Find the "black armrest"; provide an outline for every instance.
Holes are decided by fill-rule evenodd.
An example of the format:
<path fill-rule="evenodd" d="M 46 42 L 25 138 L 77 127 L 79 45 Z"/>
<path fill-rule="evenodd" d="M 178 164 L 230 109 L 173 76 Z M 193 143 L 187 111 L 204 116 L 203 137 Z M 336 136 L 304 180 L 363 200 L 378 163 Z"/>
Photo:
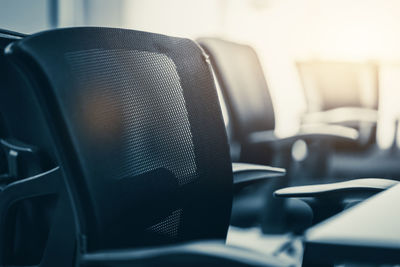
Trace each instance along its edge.
<path fill-rule="evenodd" d="M 274 195 L 278 197 L 295 197 L 299 198 L 308 197 L 321 197 L 325 198 L 330 197 L 338 197 L 342 199 L 344 198 L 353 196 L 356 192 L 379 192 L 387 189 L 396 184 L 400 182 L 398 181 L 388 179 L 372 178 L 363 178 L 361 179 L 356 179 L 348 181 L 335 183 L 314 185 L 298 186 L 291 187 L 280 189 L 274 192 Z"/>
<path fill-rule="evenodd" d="M 264 131 L 251 133 L 248 137 L 247 141 L 251 144 L 265 144 L 273 146 L 277 146 L 288 145 L 293 144 L 295 141 L 300 140 L 312 141 L 319 140 L 338 141 L 357 142 L 359 135 L 358 131 L 352 128 L 343 126 L 335 125 L 310 124 L 302 126 L 297 134 L 281 138 L 276 136 L 270 131 Z"/>
<path fill-rule="evenodd" d="M 293 266 L 294 263 L 290 261 L 279 259 L 278 258 L 242 248 L 225 245 L 223 241 L 202 241 L 191 243 L 129 250 L 111 251 L 106 251 L 86 254 L 82 258 L 82 264 L 86 266 L 128 266 L 140 266 L 210 266 Z"/>
<path fill-rule="evenodd" d="M 5 157 L 5 161 L 7 165 L 7 173 L 0 175 L 0 184 L 8 184 L 18 180 L 20 176 L 21 177 L 25 177 L 32 176 L 33 173 L 41 173 L 41 158 L 39 152 L 37 148 L 33 146 L 25 144 L 16 140 L 8 140 L 0 139 L 0 149 L 3 150 Z"/>
<path fill-rule="evenodd" d="M 12 205 L 18 201 L 34 197 L 39 196 L 55 195 L 59 193 L 61 188 L 62 182 L 61 172 L 59 167 L 56 167 L 50 170 L 28 178 L 18 180 L 5 186 L 0 193 L 0 236 L 5 236 L 5 232 L 7 228 L 3 225 L 6 223 L 7 213 L 9 209 Z M 5 250 L 5 246 L 9 245 L 4 242 L 0 242 L 0 258 L 2 258 Z M 72 235 L 69 233 L 70 237 Z"/>
<path fill-rule="evenodd" d="M 56 167 L 48 171 L 29 178 L 22 179 L 7 185 L 0 194 L 0 219 L 4 218 L 4 214 L 11 205 L 16 201 L 37 196 L 46 195 L 56 194 L 59 192 L 61 179 L 60 168 Z"/>
<path fill-rule="evenodd" d="M 232 163 L 233 177 L 235 187 L 239 186 L 244 186 L 253 183 L 269 179 L 283 176 L 286 174 L 286 170 L 282 168 L 279 168 L 263 165 L 244 163 Z"/>
<path fill-rule="evenodd" d="M 370 178 L 365 178 L 361 179 L 357 179 L 344 182 L 317 185 L 297 186 L 280 189 L 274 192 L 274 197 L 287 198 L 298 198 L 310 205 L 314 213 L 314 222 L 316 223 L 325 219 L 341 211 L 350 204 L 358 203 L 373 195 L 389 188 L 399 183 L 399 181 L 386 179 Z"/>

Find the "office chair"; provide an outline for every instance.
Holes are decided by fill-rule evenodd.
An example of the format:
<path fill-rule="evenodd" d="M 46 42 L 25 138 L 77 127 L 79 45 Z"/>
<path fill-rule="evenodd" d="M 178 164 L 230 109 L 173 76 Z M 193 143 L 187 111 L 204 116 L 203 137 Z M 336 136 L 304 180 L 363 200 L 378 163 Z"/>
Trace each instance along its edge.
<path fill-rule="evenodd" d="M 371 157 L 376 152 L 372 149 L 376 139 L 376 127 L 378 116 L 378 100 L 379 96 L 378 79 L 378 67 L 372 63 L 329 62 L 319 61 L 298 62 L 297 65 L 309 103 L 309 112 L 304 114 L 303 122 L 307 123 L 316 121 L 328 124 L 344 125 L 358 130 L 360 134 L 359 142 L 349 146 L 335 146 L 336 152 L 334 156 L 338 158 L 345 157 L 349 154 L 354 157 L 354 151 L 360 157 L 364 158 Z M 398 184 L 397 180 L 365 178 L 330 184 L 300 187 L 285 188 L 275 192 L 276 197 L 294 197 L 302 199 L 314 209 L 314 224 L 318 223 L 345 209 L 359 203 L 375 194 Z M 361 172 L 353 162 L 347 166 L 335 166 L 333 175 L 349 173 L 349 169 L 356 169 L 352 173 L 358 177 Z M 363 95 L 370 95 L 370 99 L 363 99 Z M 375 163 L 378 169 L 379 162 Z"/>
<path fill-rule="evenodd" d="M 340 140 L 352 142 L 359 137 L 357 133 L 351 129 L 344 127 L 319 127 L 315 125 L 309 125 L 300 129 L 298 134 L 284 138 L 274 136 L 275 122 L 275 117 L 273 103 L 259 59 L 254 49 L 249 46 L 217 38 L 199 38 L 198 42 L 210 57 L 217 80 L 221 88 L 223 98 L 228 108 L 232 134 L 231 144 L 240 144 L 240 152 L 238 157 L 240 161 L 261 163 L 287 167 L 290 165 L 292 144 L 299 140 L 313 141 L 317 140 L 336 141 Z"/>
<path fill-rule="evenodd" d="M 360 134 L 359 142 L 346 150 L 352 149 L 365 150 L 375 143 L 376 139 L 376 129 L 378 117 L 379 87 L 378 82 L 378 68 L 376 64 L 368 63 L 325 61 L 311 61 L 309 62 L 297 62 L 297 67 L 303 86 L 308 104 L 308 111 L 304 114 L 302 119 L 303 123 L 319 123 L 343 125 L 357 129 Z M 341 150 L 346 149 L 346 147 L 336 147 Z"/>
<path fill-rule="evenodd" d="M 376 161 L 388 162 L 376 142 L 379 101 L 379 66 L 373 62 L 352 62 L 332 61 L 314 60 L 297 62 L 297 67 L 308 104 L 308 109 L 302 117 L 302 123 L 311 123 L 315 122 L 327 124 L 343 125 L 356 129 L 359 134 L 358 142 L 352 143 L 337 143 L 332 147 L 334 151 L 331 155 L 329 172 L 328 176 L 333 178 L 346 176 L 359 177 L 364 177 L 372 175 L 376 177 L 387 176 L 392 173 L 397 175 L 395 170 L 387 170 L 378 163 L 377 167 L 367 170 L 362 166 Z"/>
<path fill-rule="evenodd" d="M 222 96 L 221 102 L 225 100 L 229 116 L 228 131 L 230 138 L 231 151 L 239 151 L 232 157 L 244 162 L 267 164 L 287 168 L 287 177 L 270 183 L 263 188 L 255 189 L 251 192 L 245 192 L 236 198 L 233 212 L 234 224 L 240 226 L 251 226 L 260 222 L 265 232 L 271 232 L 276 227 L 278 232 L 288 230 L 281 228 L 285 225 L 283 217 L 279 220 L 277 214 L 282 213 L 288 203 L 271 198 L 273 192 L 278 189 L 293 184 L 310 183 L 310 178 L 318 179 L 318 183 L 325 177 L 331 144 L 339 141 L 346 142 L 356 142 L 358 135 L 357 130 L 341 126 L 326 126 L 313 125 L 303 126 L 297 134 L 284 138 L 280 138 L 274 135 L 275 123 L 275 116 L 273 103 L 261 64 L 256 53 L 252 47 L 245 45 L 217 38 L 201 38 L 197 40 L 209 56 L 215 73 L 216 79 L 221 88 Z M 293 145 L 299 142 L 305 141 L 309 150 L 307 158 L 299 162 L 293 159 L 292 153 L 297 147 Z M 296 206 L 290 208 L 295 212 L 299 208 L 298 204 L 290 203 Z M 261 212 L 263 218 L 259 218 Z M 309 181 L 304 181 L 306 177 Z M 308 209 L 303 212 L 308 213 Z"/>
<path fill-rule="evenodd" d="M 237 164 L 232 167 L 225 130 L 209 63 L 203 51 L 190 40 L 131 30 L 83 27 L 48 31 L 36 34 L 15 42 L 5 48 L 5 56 L 15 88 L 2 91 L 0 106 L 11 138 L 27 151 L 35 151 L 26 147 L 37 147 L 36 156 L 47 163 L 41 172 L 32 177 L 20 177 L 5 187 L 0 198 L 0 228 L 2 239 L 0 245 L 0 257 L 2 265 L 75 266 L 171 266 L 287 266 L 291 264 L 269 256 L 224 245 L 229 222 L 233 189 L 256 180 L 282 175 L 282 170 L 254 165 Z M 46 241 L 34 259 L 19 262 L 8 243 L 12 238 L 3 238 L 9 227 L 7 216 L 14 203 L 31 197 L 52 202 L 51 218 Z M 13 152 L 17 146 L 14 141 L 8 148 Z"/>
<path fill-rule="evenodd" d="M 260 153 L 255 153 L 251 156 L 261 157 L 268 150 L 263 147 L 261 140 L 267 140 L 267 131 L 271 132 L 274 128 L 273 105 L 263 73 L 260 63 L 255 52 L 251 47 L 215 38 L 203 38 L 198 41 L 209 55 L 218 81 L 230 112 L 232 124 L 233 137 L 243 146 L 247 146 L 252 137 L 258 136 L 260 141 L 253 144 Z M 397 180 L 364 178 L 335 183 L 288 187 L 279 189 L 274 192 L 275 197 L 283 199 L 297 198 L 308 204 L 313 212 L 312 224 L 318 223 L 349 207 L 357 204 L 375 194 L 398 184 Z M 359 144 L 363 141 L 356 135 L 351 135 L 352 131 L 347 128 L 335 128 L 325 122 L 320 128 L 307 128 L 312 131 L 311 135 L 303 129 L 299 134 L 285 139 L 271 138 L 271 143 L 282 149 L 281 143 L 285 145 L 292 144 L 296 140 L 303 138 L 312 141 L 318 139 L 329 143 L 325 150 L 319 152 L 314 150 L 309 153 L 315 153 L 320 157 L 327 158 L 324 154 L 338 142 L 344 142 L 350 144 Z M 326 164 L 317 164 L 310 167 L 326 169 Z M 284 184 L 280 180 L 276 180 L 280 187 Z M 240 155 L 242 161 L 247 159 L 245 155 Z M 292 172 L 293 178 L 297 178 L 296 173 Z M 288 152 L 288 148 L 285 153 L 288 160 Z M 349 124 L 343 124 L 343 126 L 354 126 Z M 265 212 L 275 211 L 271 208 Z M 349 135 L 343 135 L 347 131 Z"/>
<path fill-rule="evenodd" d="M 286 159 L 284 161 L 288 167 L 288 175 L 292 175 L 290 182 L 295 185 L 298 173 L 290 169 L 290 147 L 296 140 L 303 139 L 313 143 L 317 149 L 308 152 L 323 161 L 315 161 L 309 167 L 313 172 L 313 168 L 323 170 L 314 173 L 316 178 L 322 178 L 327 168 L 326 161 L 329 150 L 339 142 L 347 144 L 357 144 L 361 142 L 354 130 L 346 127 L 335 128 L 325 122 L 318 127 L 306 126 L 298 134 L 285 139 L 271 138 L 271 132 L 274 126 L 272 102 L 260 63 L 254 50 L 248 46 L 215 38 L 202 38 L 197 40 L 209 55 L 218 81 L 230 112 L 230 117 L 233 142 L 238 142 L 244 147 L 249 146 L 254 148 L 244 148 L 245 153 L 240 155 L 241 160 L 247 160 L 256 162 L 265 161 L 265 154 L 275 155 L 276 151 L 270 149 L 264 144 L 272 143 Z M 241 219 L 243 210 L 250 209 L 245 214 L 261 212 L 265 220 L 262 224 L 264 232 L 281 231 L 279 224 L 285 225 L 285 218 L 279 219 L 279 213 L 284 209 L 288 210 L 287 214 L 282 214 L 296 224 L 305 223 L 304 218 L 308 219 L 307 210 L 297 202 L 286 202 L 281 200 L 294 198 L 304 201 L 312 210 L 313 216 L 311 224 L 315 224 L 351 206 L 361 202 L 367 198 L 398 183 L 394 180 L 365 178 L 336 183 L 322 184 L 299 186 L 284 188 L 289 184 L 289 180 L 277 180 L 268 188 L 263 188 L 257 192 L 252 192 L 248 195 L 242 195 L 243 203 L 251 203 L 252 206 L 239 204 L 236 211 L 234 206 L 233 214 L 237 213 L 237 217 Z M 277 200 L 267 199 L 271 203 L 261 208 L 255 208 L 254 201 L 248 200 L 256 197 L 255 194 L 267 194 L 273 190 Z M 299 208 L 303 210 L 301 220 L 297 221 L 290 213 L 298 212 Z M 294 228 L 290 228 L 299 234 L 304 230 L 304 226 L 299 227 Z M 252 151 L 250 156 L 246 157 L 246 151 Z M 288 231 L 288 226 L 282 229 Z"/>

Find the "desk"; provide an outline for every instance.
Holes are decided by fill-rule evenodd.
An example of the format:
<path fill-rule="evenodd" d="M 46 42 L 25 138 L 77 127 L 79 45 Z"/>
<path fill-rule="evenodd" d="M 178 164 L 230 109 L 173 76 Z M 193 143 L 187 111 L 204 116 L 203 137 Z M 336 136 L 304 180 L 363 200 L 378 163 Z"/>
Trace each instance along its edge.
<path fill-rule="evenodd" d="M 375 196 L 362 203 L 339 214 L 309 229 L 305 234 L 305 248 L 303 262 L 303 266 L 319 266 L 322 264 L 337 264 L 353 262 L 358 263 L 372 263 L 389 264 L 400 263 L 400 185 L 397 185 Z"/>

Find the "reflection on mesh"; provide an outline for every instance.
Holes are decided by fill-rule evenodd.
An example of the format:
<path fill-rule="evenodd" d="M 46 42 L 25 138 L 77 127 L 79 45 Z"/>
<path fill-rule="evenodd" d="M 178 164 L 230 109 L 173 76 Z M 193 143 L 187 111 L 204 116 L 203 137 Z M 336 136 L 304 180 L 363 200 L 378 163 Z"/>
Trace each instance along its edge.
<path fill-rule="evenodd" d="M 194 148 L 183 91 L 175 65 L 172 60 L 165 55 L 143 51 L 109 50 L 93 49 L 67 53 L 66 57 L 69 62 L 81 88 L 85 88 L 81 96 L 88 110 L 81 111 L 88 114 L 86 123 L 92 128 L 91 134 L 106 134 L 109 130 L 111 138 L 116 138 L 114 132 L 120 132 L 122 161 L 118 168 L 112 171 L 113 177 L 119 179 L 139 175 L 157 168 L 163 167 L 173 172 L 181 185 L 191 182 L 197 177 Z M 96 107 L 92 111 L 89 107 Z"/>
<path fill-rule="evenodd" d="M 182 209 L 180 209 L 175 211 L 169 216 L 159 223 L 156 224 L 147 229 L 161 235 L 167 236 L 168 237 L 174 239 L 178 236 L 178 232 L 182 211 Z"/>

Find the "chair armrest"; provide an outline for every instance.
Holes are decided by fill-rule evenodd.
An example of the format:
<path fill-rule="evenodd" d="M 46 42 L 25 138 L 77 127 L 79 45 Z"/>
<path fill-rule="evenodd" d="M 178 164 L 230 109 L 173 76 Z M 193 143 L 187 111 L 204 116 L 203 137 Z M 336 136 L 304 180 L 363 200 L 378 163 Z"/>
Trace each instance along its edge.
<path fill-rule="evenodd" d="M 0 205 L 0 212 L 2 213 L 13 203 L 20 200 L 37 196 L 55 194 L 59 192 L 61 181 L 61 173 L 59 167 L 56 167 L 50 170 L 31 177 L 19 180 L 9 184 L 1 190 Z"/>
<path fill-rule="evenodd" d="M 28 178 L 18 180 L 5 186 L 3 190 L 0 193 L 0 236 L 5 236 L 5 232 L 7 228 L 5 226 L 7 216 L 6 216 L 11 206 L 18 201 L 38 196 L 56 195 L 60 192 L 62 183 L 62 178 L 60 169 L 61 168 L 57 167 L 50 170 Z M 4 257 L 3 254 L 7 245 L 9 245 L 4 242 L 0 242 L 0 258 Z"/>
<path fill-rule="evenodd" d="M 284 261 L 275 257 L 237 247 L 225 245 L 223 241 L 200 241 L 198 242 L 166 246 L 145 248 L 131 250 L 109 251 L 105 251 L 85 254 L 82 258 L 82 264 L 86 266 L 128 266 L 138 266 L 207 266 L 291 266 L 293 262 Z"/>
<path fill-rule="evenodd" d="M 298 198 L 309 204 L 313 211 L 314 215 L 314 223 L 320 222 L 341 211 L 348 206 L 358 203 L 375 194 L 385 190 L 399 183 L 399 181 L 376 178 L 364 178 L 362 179 L 356 179 L 344 182 L 317 185 L 297 186 L 280 189 L 274 192 L 274 197 L 285 198 Z"/>
<path fill-rule="evenodd" d="M 373 109 L 352 107 L 343 107 L 341 108 L 337 108 L 325 111 L 308 113 L 304 115 L 302 119 L 303 123 L 312 123 L 335 124 L 340 124 L 347 125 L 350 123 L 363 123 L 376 124 L 378 119 L 378 114 L 377 110 Z"/>
<path fill-rule="evenodd" d="M 286 170 L 282 168 L 279 168 L 263 165 L 244 163 L 232 163 L 233 179 L 235 187 L 238 186 L 246 185 L 257 182 L 286 175 Z"/>
<path fill-rule="evenodd" d="M 61 179 L 60 167 L 56 167 L 50 170 L 31 177 L 19 180 L 9 184 L 5 187 L 3 189 L 0 194 L 0 225 L 2 222 L 2 218 L 4 218 L 10 206 L 17 201 L 38 196 L 42 196 L 54 194 L 58 193 L 60 189 Z"/>
<path fill-rule="evenodd" d="M 342 199 L 353 196 L 357 193 L 362 192 L 379 192 L 387 189 L 399 183 L 399 181 L 392 180 L 388 179 L 374 178 L 363 178 L 361 179 L 356 179 L 348 181 L 335 183 L 314 185 L 298 186 L 291 187 L 280 189 L 274 192 L 274 196 L 279 197 L 283 197 L 287 198 L 289 197 L 304 198 L 308 197 L 321 198 L 338 198 Z"/>
<path fill-rule="evenodd" d="M 306 125 L 302 125 L 299 130 L 297 136 L 305 136 L 302 138 L 313 140 L 311 139 L 322 138 L 335 140 L 342 141 L 349 141 L 354 142 L 358 140 L 359 136 L 359 132 L 353 128 L 339 125 L 315 124 L 308 124 Z"/>
<path fill-rule="evenodd" d="M 359 135 L 358 131 L 352 128 L 343 126 L 335 125 L 310 124 L 302 126 L 297 134 L 281 138 L 274 135 L 269 131 L 263 131 L 251 133 L 248 137 L 247 141 L 251 144 L 265 144 L 273 146 L 291 145 L 298 140 L 312 141 L 319 140 L 338 141 L 357 142 Z"/>

